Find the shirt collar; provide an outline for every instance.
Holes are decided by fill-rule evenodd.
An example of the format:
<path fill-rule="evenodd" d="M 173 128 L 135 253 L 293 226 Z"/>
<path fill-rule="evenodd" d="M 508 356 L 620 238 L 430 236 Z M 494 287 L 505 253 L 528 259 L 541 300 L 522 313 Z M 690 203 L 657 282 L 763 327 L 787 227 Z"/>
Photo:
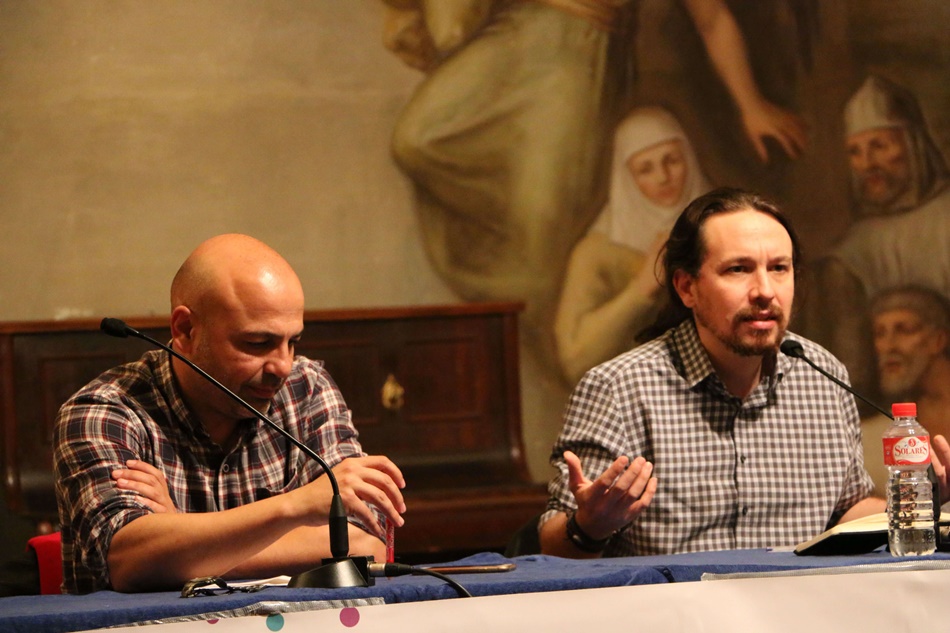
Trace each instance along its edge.
<path fill-rule="evenodd" d="M 173 370 L 172 357 L 167 351 L 156 350 L 148 353 L 153 366 L 159 389 L 175 419 L 195 437 L 211 445 L 212 441 L 204 427 L 194 416 L 188 407 L 182 396 L 181 391 Z M 257 418 L 250 417 L 246 420 L 240 421 L 238 427 L 242 439 L 236 444 L 235 449 L 251 440 L 259 425 Z"/>
<path fill-rule="evenodd" d="M 728 398 L 734 398 L 727 390 L 718 376 L 706 350 L 701 343 L 694 320 L 690 318 L 671 330 L 669 334 L 670 345 L 680 365 L 680 372 L 691 390 L 707 380 L 716 390 Z M 760 383 L 746 399 L 748 404 L 755 405 L 761 399 L 763 406 L 792 364 L 792 359 L 783 354 L 776 353 L 771 359 L 765 358 L 763 366 L 763 373 Z"/>
<path fill-rule="evenodd" d="M 669 335 L 672 348 L 681 365 L 680 370 L 682 375 L 691 389 L 706 379 L 711 375 L 715 377 L 715 370 L 705 349 L 702 345 L 693 319 L 689 318 L 673 329 Z"/>
<path fill-rule="evenodd" d="M 195 428 L 199 426 L 187 406 L 181 394 L 180 388 L 175 377 L 171 360 L 171 355 L 166 351 L 157 350 L 149 352 L 158 384 L 159 389 L 176 419 L 186 421 L 189 427 Z"/>

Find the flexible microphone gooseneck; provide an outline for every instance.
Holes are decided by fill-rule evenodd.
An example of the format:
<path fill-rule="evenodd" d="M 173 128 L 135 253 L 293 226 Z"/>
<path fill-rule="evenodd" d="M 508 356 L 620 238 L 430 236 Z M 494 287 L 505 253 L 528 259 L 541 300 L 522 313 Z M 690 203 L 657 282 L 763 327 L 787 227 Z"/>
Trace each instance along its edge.
<path fill-rule="evenodd" d="M 372 557 L 349 557 L 348 521 L 336 478 L 326 461 L 285 429 L 275 423 L 188 359 L 170 347 L 138 331 L 119 319 L 106 317 L 101 321 L 100 330 L 113 337 L 126 338 L 130 336 L 144 340 L 173 355 L 271 428 L 281 434 L 311 458 L 318 462 L 328 477 L 332 490 L 332 496 L 328 522 L 331 554 L 333 558 L 323 560 L 321 566 L 292 577 L 287 586 L 298 587 L 333 588 L 374 585 L 374 581 L 367 569 Z"/>
<path fill-rule="evenodd" d="M 800 342 L 790 339 L 786 339 L 781 343 L 780 348 L 781 352 L 791 357 L 802 359 L 813 368 L 827 378 L 835 383 L 853 396 L 858 398 L 872 407 L 893 421 L 893 415 L 878 405 L 857 392 L 849 385 L 840 380 L 819 366 L 806 356 L 802 345 Z"/>
<path fill-rule="evenodd" d="M 832 381 L 853 396 L 860 399 L 893 421 L 893 415 L 855 390 L 849 385 L 841 381 L 819 366 L 806 356 L 802 344 L 796 340 L 786 339 L 780 345 L 780 351 L 789 356 L 803 360 L 821 374 Z M 941 513 L 939 501 L 939 482 L 932 464 L 928 468 L 928 478 L 932 485 L 935 510 L 934 515 L 936 532 L 939 546 L 941 545 L 939 523 Z"/>

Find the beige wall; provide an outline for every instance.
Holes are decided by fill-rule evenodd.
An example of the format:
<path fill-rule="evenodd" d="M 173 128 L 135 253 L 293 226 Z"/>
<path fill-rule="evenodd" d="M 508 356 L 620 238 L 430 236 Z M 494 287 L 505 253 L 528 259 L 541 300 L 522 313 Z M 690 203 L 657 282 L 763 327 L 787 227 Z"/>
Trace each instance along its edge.
<path fill-rule="evenodd" d="M 383 5 L 377 0 L 157 0 L 153 1 L 79 0 L 0 2 L 0 321 L 167 314 L 169 281 L 185 256 L 205 237 L 229 231 L 253 234 L 282 252 L 300 273 L 310 309 L 458 302 L 432 271 L 421 248 L 408 180 L 396 169 L 389 152 L 391 130 L 399 112 L 422 77 L 382 47 Z M 548 478 L 547 455 L 559 425 L 563 391 L 553 378 L 542 376 L 525 353 L 525 430 L 530 466 L 537 480 Z"/>
<path fill-rule="evenodd" d="M 393 120 L 421 75 L 401 65 L 380 46 L 381 5 L 374 0 L 265 2 L 44 0 L 0 3 L 3 40 L 0 73 L 0 134 L 0 320 L 17 320 L 76 316 L 165 314 L 169 279 L 185 255 L 203 238 L 220 232 L 241 231 L 260 237 L 285 254 L 301 274 L 311 308 L 452 301 L 452 296 L 431 272 L 419 248 L 408 185 L 389 159 L 388 142 Z"/>

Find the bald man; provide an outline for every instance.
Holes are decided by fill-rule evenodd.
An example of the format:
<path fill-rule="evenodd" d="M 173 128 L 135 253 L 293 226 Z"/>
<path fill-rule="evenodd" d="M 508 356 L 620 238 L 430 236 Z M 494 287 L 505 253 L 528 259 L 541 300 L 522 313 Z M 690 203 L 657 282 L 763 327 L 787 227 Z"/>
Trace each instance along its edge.
<path fill-rule="evenodd" d="M 327 522 L 332 491 L 327 478 L 318 464 L 166 351 L 150 351 L 137 361 L 106 372 L 74 395 L 60 410 L 54 432 L 56 488 L 62 532 L 65 592 L 84 593 L 105 589 L 126 591 L 177 589 L 189 578 L 214 575 L 238 579 L 298 573 L 313 568 L 330 555 Z M 351 553 L 384 558 L 382 515 L 402 526 L 404 480 L 398 468 L 386 457 L 363 454 L 345 402 L 322 363 L 294 355 L 294 347 L 303 330 L 304 295 L 298 276 L 282 257 L 259 240 L 231 233 L 206 240 L 186 260 L 171 283 L 171 346 L 318 453 L 333 467 L 348 514 Z"/>

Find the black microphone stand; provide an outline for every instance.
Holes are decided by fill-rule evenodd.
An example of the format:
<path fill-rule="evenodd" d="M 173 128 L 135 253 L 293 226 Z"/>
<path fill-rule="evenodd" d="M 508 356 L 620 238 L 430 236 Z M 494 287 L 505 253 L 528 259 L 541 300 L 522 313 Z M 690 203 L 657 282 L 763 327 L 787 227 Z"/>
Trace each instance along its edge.
<path fill-rule="evenodd" d="M 328 522 L 330 537 L 331 558 L 323 559 L 321 566 L 292 577 L 287 586 L 321 588 L 364 587 L 373 585 L 375 581 L 369 572 L 369 565 L 373 559 L 365 556 L 349 557 L 348 530 L 348 521 L 335 475 L 324 459 L 282 427 L 275 423 L 188 359 L 168 346 L 132 328 L 120 319 L 104 318 L 99 328 L 108 335 L 121 338 L 132 336 L 146 341 L 171 354 L 218 388 L 268 426 L 282 435 L 306 454 L 320 464 L 329 479 L 332 490 L 332 496 Z"/>

